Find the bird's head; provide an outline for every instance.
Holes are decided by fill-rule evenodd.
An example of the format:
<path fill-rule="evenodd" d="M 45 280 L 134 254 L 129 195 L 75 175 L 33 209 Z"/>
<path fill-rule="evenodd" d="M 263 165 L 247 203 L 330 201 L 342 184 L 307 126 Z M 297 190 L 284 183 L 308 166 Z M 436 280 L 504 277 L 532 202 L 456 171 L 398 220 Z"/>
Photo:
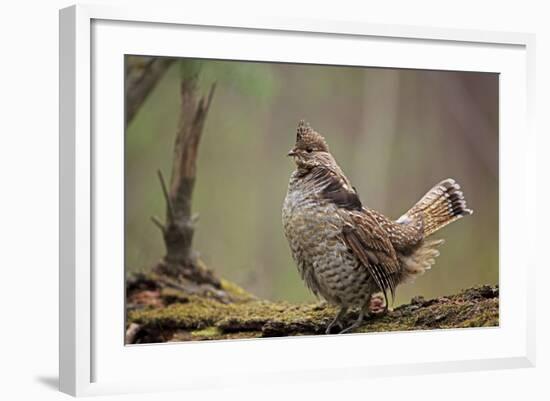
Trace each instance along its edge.
<path fill-rule="evenodd" d="M 312 129 L 308 123 L 303 120 L 298 123 L 295 146 L 288 152 L 288 156 L 293 157 L 296 164 L 300 169 L 310 169 L 317 166 L 323 165 L 332 160 L 327 143 L 323 137 L 317 132 Z"/>

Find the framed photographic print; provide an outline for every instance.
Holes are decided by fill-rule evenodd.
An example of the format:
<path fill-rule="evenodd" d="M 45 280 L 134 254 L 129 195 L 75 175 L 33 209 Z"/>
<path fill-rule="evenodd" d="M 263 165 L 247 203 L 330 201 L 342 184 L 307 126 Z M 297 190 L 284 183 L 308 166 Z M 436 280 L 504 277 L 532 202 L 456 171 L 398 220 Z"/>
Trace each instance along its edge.
<path fill-rule="evenodd" d="M 202 388 L 258 382 L 288 382 L 298 375 L 303 380 L 402 374 L 413 368 L 416 373 L 530 366 L 534 363 L 532 245 L 524 234 L 534 222 L 530 187 L 534 178 L 532 158 L 534 139 L 531 127 L 534 39 L 531 35 L 286 19 L 214 20 L 206 16 L 93 6 L 74 6 L 60 11 L 60 132 L 61 231 L 60 294 L 60 390 L 75 395 Z"/>

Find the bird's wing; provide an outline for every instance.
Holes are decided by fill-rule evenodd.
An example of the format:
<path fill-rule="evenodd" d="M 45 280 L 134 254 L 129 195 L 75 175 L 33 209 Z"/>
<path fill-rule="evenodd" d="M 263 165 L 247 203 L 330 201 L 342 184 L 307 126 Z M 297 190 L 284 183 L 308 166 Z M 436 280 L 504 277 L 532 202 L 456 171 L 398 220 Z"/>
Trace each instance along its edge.
<path fill-rule="evenodd" d="M 355 188 L 353 188 L 347 179 L 339 169 L 337 166 L 333 166 L 333 169 L 323 168 L 314 168 L 312 172 L 312 179 L 315 181 L 324 183 L 324 187 L 320 194 L 321 198 L 332 203 L 340 209 L 361 211 L 363 207 Z"/>
<path fill-rule="evenodd" d="M 346 222 L 342 234 L 345 243 L 367 269 L 387 301 L 387 289 L 394 298 L 399 270 L 399 264 L 396 253 L 388 233 L 384 230 L 373 212 L 363 207 L 355 189 L 339 168 L 335 164 L 332 169 L 324 168 L 314 168 L 310 177 L 315 181 L 323 183 L 324 188 L 320 193 L 321 198 L 335 205 L 338 211 Z"/>
<path fill-rule="evenodd" d="M 399 262 L 394 248 L 388 235 L 372 215 L 365 208 L 360 212 L 347 212 L 347 219 L 348 223 L 344 226 L 342 235 L 344 240 L 347 245 L 368 271 L 383 294 L 388 306 L 387 291 L 389 289 L 393 299 L 395 296 L 395 290 L 397 283 L 397 278 L 399 271 Z"/>

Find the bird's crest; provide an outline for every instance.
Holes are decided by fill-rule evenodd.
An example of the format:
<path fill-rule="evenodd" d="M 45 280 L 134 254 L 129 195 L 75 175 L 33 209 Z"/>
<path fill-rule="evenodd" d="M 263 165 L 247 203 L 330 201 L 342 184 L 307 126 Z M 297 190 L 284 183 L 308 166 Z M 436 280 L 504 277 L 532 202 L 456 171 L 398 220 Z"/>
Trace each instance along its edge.
<path fill-rule="evenodd" d="M 297 129 L 296 141 L 300 140 L 304 137 L 310 134 L 314 131 L 313 130 L 310 125 L 309 123 L 302 119 L 299 122 Z"/>
<path fill-rule="evenodd" d="M 304 119 L 300 120 L 297 128 L 296 141 L 296 147 L 305 149 L 308 148 L 312 148 L 315 150 L 329 152 L 328 144 L 326 142 L 323 136 L 311 128 L 308 122 L 307 123 Z"/>

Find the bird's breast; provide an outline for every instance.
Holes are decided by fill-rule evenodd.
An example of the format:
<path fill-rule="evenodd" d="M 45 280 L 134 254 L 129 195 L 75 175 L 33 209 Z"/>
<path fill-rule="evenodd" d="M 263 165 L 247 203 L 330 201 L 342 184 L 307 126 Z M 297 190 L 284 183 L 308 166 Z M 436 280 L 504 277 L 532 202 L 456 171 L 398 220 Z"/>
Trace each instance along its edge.
<path fill-rule="evenodd" d="M 332 203 L 323 199 L 318 193 L 299 190 L 294 190 L 290 188 L 285 199 L 283 209 L 283 217 L 285 233 L 294 259 L 299 271 L 307 286 L 317 295 L 321 296 L 330 303 L 341 305 L 363 305 L 369 294 L 368 277 L 366 269 L 359 268 L 359 262 L 355 256 L 349 252 L 341 237 L 345 222 L 340 210 Z"/>
<path fill-rule="evenodd" d="M 344 222 L 337 212 L 336 207 L 328 202 L 322 200 L 315 191 L 306 191 L 298 188 L 294 189 L 290 188 L 285 199 L 283 207 L 283 222 L 286 236 L 289 241 L 292 248 L 309 249 L 313 249 L 321 242 L 340 234 Z"/>

